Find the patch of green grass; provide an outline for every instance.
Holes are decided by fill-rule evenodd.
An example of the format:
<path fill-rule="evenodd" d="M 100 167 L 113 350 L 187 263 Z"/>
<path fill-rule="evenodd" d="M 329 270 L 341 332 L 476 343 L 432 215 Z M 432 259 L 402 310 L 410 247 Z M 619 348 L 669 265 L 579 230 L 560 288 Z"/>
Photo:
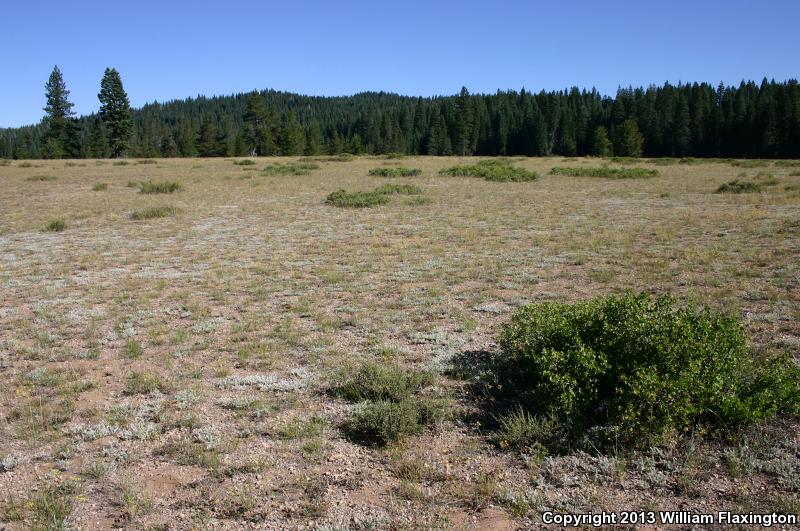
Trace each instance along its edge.
<path fill-rule="evenodd" d="M 422 170 L 416 168 L 396 167 L 390 168 L 376 168 L 370 169 L 368 173 L 370 176 L 393 177 L 400 177 L 417 176 L 421 174 Z"/>
<path fill-rule="evenodd" d="M 599 167 L 553 167 L 550 173 L 553 175 L 561 175 L 577 177 L 595 177 L 619 179 L 644 178 L 655 177 L 659 175 L 659 170 L 643 168 L 621 168 Z"/>
<path fill-rule="evenodd" d="M 136 359 L 140 357 L 142 353 L 142 347 L 135 339 L 131 339 L 126 342 L 123 352 L 124 357 L 131 359 Z"/>
<path fill-rule="evenodd" d="M 750 193 L 755 193 L 762 192 L 765 187 L 774 185 L 779 182 L 773 178 L 762 182 L 746 181 L 736 179 L 723 184 L 718 187 L 715 193 L 729 193 L 733 194 Z"/>
<path fill-rule="evenodd" d="M 303 157 L 299 159 L 299 162 L 348 162 L 354 160 L 355 156 L 347 153 L 343 153 L 343 154 L 327 156 L 313 156 Z"/>
<path fill-rule="evenodd" d="M 301 419 L 296 419 L 284 426 L 279 431 L 280 437 L 284 439 L 304 439 L 318 436 L 322 434 L 326 423 L 321 417 L 314 416 L 307 420 Z"/>
<path fill-rule="evenodd" d="M 489 160 L 483 160 L 473 165 L 464 165 L 451 167 L 440 170 L 439 174 L 445 176 L 464 176 L 481 177 L 488 181 L 499 182 L 523 182 L 537 180 L 539 176 L 536 172 L 513 166 L 513 162 L 505 159 L 491 159 Z"/>
<path fill-rule="evenodd" d="M 25 178 L 26 181 L 33 182 L 48 182 L 52 181 L 57 180 L 57 176 L 47 175 L 37 175 L 31 176 Z"/>
<path fill-rule="evenodd" d="M 129 165 L 129 162 L 124 160 L 114 161 L 113 164 L 115 166 L 124 166 Z"/>
<path fill-rule="evenodd" d="M 47 232 L 63 232 L 66 228 L 66 222 L 62 219 L 54 219 L 49 221 L 46 225 L 44 230 Z"/>
<path fill-rule="evenodd" d="M 44 484 L 30 496 L 26 505 L 31 511 L 30 529 L 39 530 L 58 531 L 70 529 L 68 518 L 71 514 L 74 502 L 74 498 L 77 493 L 78 487 L 76 481 L 66 480 L 58 484 L 50 482 Z"/>
<path fill-rule="evenodd" d="M 127 376 L 123 394 L 128 395 L 148 394 L 155 391 L 165 392 L 167 387 L 162 378 L 156 373 L 151 372 L 147 373 L 137 372 L 132 372 Z"/>
<path fill-rule="evenodd" d="M 97 183 L 93 185 L 92 190 L 96 192 L 100 191 L 104 191 L 108 190 L 108 183 L 104 183 L 100 182 L 102 183 Z"/>
<path fill-rule="evenodd" d="M 137 160 L 137 164 L 146 165 L 158 164 L 157 163 L 157 161 L 152 159 L 140 159 L 142 160 Z"/>
<path fill-rule="evenodd" d="M 374 192 L 349 192 L 341 188 L 340 190 L 333 192 L 327 196 L 326 203 L 341 208 L 366 208 L 385 204 L 389 202 L 389 198 L 384 194 Z"/>
<path fill-rule="evenodd" d="M 773 162 L 776 167 L 800 167 L 800 160 L 777 160 Z"/>
<path fill-rule="evenodd" d="M 133 220 L 144 220 L 168 217 L 178 212 L 177 208 L 170 206 L 155 206 L 136 211 L 135 211 L 129 216 Z"/>
<path fill-rule="evenodd" d="M 284 175 L 301 176 L 310 174 L 312 171 L 321 168 L 318 164 L 311 162 L 300 162 L 296 163 L 285 163 L 287 164 L 276 163 L 270 164 L 263 169 L 262 174 L 267 176 L 278 175 Z"/>
<path fill-rule="evenodd" d="M 182 190 L 182 186 L 180 183 L 173 181 L 164 181 L 158 182 L 148 181 L 139 183 L 139 192 L 145 194 L 156 194 L 173 193 Z"/>
<path fill-rule="evenodd" d="M 233 161 L 234 166 L 235 165 L 242 166 L 253 166 L 257 164 L 255 160 L 249 159 L 243 159 L 241 160 L 237 160 Z"/>

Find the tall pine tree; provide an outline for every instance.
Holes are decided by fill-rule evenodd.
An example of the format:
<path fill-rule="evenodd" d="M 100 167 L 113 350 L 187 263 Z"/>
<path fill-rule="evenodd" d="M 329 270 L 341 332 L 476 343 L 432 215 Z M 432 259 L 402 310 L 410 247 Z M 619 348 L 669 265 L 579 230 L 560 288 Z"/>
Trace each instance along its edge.
<path fill-rule="evenodd" d="M 98 97 L 101 103 L 100 116 L 108 133 L 108 141 L 112 158 L 124 157 L 129 147 L 133 126 L 132 114 L 127 94 L 124 90 L 119 73 L 114 68 L 106 68 L 101 84 L 101 89 Z"/>
<path fill-rule="evenodd" d="M 71 118 L 75 115 L 72 110 L 73 104 L 68 100 L 69 93 L 58 65 L 54 67 L 45 86 L 46 90 L 46 105 L 43 110 L 47 113 L 42 121 L 45 128 L 44 139 L 45 143 L 44 154 L 46 158 L 61 158 L 65 155 L 75 157 L 80 156 L 79 151 L 75 146 L 77 139 L 76 125 Z"/>

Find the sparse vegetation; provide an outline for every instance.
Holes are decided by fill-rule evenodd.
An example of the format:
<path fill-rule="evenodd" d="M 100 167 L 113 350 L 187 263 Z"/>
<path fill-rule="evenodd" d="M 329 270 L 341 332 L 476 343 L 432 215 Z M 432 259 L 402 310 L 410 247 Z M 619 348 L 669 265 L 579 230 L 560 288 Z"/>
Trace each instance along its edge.
<path fill-rule="evenodd" d="M 179 211 L 174 207 L 166 205 L 162 206 L 148 207 L 134 212 L 129 216 L 133 220 L 144 220 L 162 218 L 173 215 Z"/>
<path fill-rule="evenodd" d="M 26 181 L 33 182 L 43 182 L 56 181 L 57 177 L 50 175 L 36 175 L 34 176 L 30 176 L 25 178 Z"/>
<path fill-rule="evenodd" d="M 148 181 L 139 183 L 139 192 L 143 194 L 162 194 L 173 193 L 182 190 L 182 186 L 180 183 L 173 181 L 164 181 L 158 182 Z"/>
<path fill-rule="evenodd" d="M 97 183 L 93 185 L 92 190 L 96 192 L 100 191 L 104 191 L 108 190 L 108 183 L 104 183 L 100 182 L 102 183 Z"/>
<path fill-rule="evenodd" d="M 386 195 L 391 195 L 395 194 L 404 195 L 418 195 L 423 193 L 423 190 L 417 186 L 409 184 L 387 184 L 379 187 L 374 190 L 375 193 Z"/>
<path fill-rule="evenodd" d="M 735 179 L 721 185 L 717 188 L 716 193 L 728 193 L 732 194 L 751 193 L 755 193 L 762 192 L 765 187 L 774 185 L 778 183 L 778 181 L 774 179 L 770 179 L 760 182 Z"/>
<path fill-rule="evenodd" d="M 267 165 L 262 171 L 263 175 L 271 176 L 276 175 L 283 175 L 302 176 L 310 174 L 312 171 L 321 168 L 318 164 L 311 162 L 300 162 L 296 163 L 275 163 Z"/>
<path fill-rule="evenodd" d="M 631 179 L 655 177 L 659 175 L 658 170 L 643 168 L 621 168 L 599 167 L 554 167 L 551 171 L 551 175 L 561 175 L 577 177 L 596 177 L 618 179 Z"/>
<path fill-rule="evenodd" d="M 66 228 L 66 222 L 62 219 L 54 219 L 49 221 L 45 227 L 45 232 L 63 232 Z"/>
<path fill-rule="evenodd" d="M 241 160 L 237 160 L 233 161 L 234 166 L 235 165 L 244 166 L 253 166 L 257 164 L 255 160 L 249 159 L 243 159 Z"/>

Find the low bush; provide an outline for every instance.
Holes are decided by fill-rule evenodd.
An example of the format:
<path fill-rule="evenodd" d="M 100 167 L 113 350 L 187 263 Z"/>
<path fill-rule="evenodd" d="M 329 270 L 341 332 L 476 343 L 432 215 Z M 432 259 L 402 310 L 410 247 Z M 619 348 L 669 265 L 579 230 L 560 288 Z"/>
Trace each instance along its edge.
<path fill-rule="evenodd" d="M 129 162 L 124 160 L 114 161 L 113 164 L 115 166 L 124 166 L 129 165 Z"/>
<path fill-rule="evenodd" d="M 298 159 L 299 162 L 348 162 L 354 160 L 355 156 L 351 154 L 346 153 L 342 154 L 326 156 L 309 156 Z"/>
<path fill-rule="evenodd" d="M 125 395 L 129 395 L 148 394 L 155 391 L 165 392 L 168 388 L 162 378 L 156 373 L 149 373 L 131 372 L 126 379 L 125 386 L 123 393 Z"/>
<path fill-rule="evenodd" d="M 561 175 L 577 177 L 595 177 L 621 179 L 638 178 L 646 178 L 658 176 L 659 174 L 658 170 L 637 167 L 633 168 L 588 167 L 553 167 L 550 173 L 553 175 Z"/>
<path fill-rule="evenodd" d="M 348 430 L 354 438 L 381 446 L 422 432 L 429 426 L 440 422 L 445 416 L 446 409 L 444 403 L 440 400 L 428 398 L 417 398 L 398 401 L 381 400 L 375 401 L 366 401 L 357 405 L 348 424 Z"/>
<path fill-rule="evenodd" d="M 353 375 L 334 387 L 334 394 L 354 402 L 365 400 L 380 400 L 399 401 L 408 398 L 425 387 L 435 384 L 435 373 L 428 371 L 410 370 L 406 368 L 388 364 L 366 363 L 359 368 Z"/>
<path fill-rule="evenodd" d="M 140 159 L 142 160 L 137 160 L 137 164 L 149 165 L 152 164 L 157 164 L 157 161 L 152 159 Z"/>
<path fill-rule="evenodd" d="M 417 195 L 422 194 L 423 190 L 417 186 L 409 184 L 387 184 L 379 187 L 374 190 L 375 193 L 386 195 L 398 194 L 403 195 Z"/>
<path fill-rule="evenodd" d="M 539 177 L 537 173 L 526 169 L 513 166 L 513 162 L 505 159 L 491 159 L 481 161 L 473 165 L 463 165 L 446 168 L 440 170 L 439 174 L 445 176 L 464 176 L 481 177 L 488 181 L 499 182 L 518 182 L 533 181 Z"/>
<path fill-rule="evenodd" d="M 800 167 L 800 160 L 776 160 L 773 164 L 777 167 Z"/>
<path fill-rule="evenodd" d="M 148 181 L 139 183 L 139 192 L 145 194 L 154 194 L 171 193 L 182 190 L 182 186 L 180 183 L 173 181 L 166 181 L 158 182 Z"/>
<path fill-rule="evenodd" d="M 370 176 L 393 177 L 398 177 L 419 176 L 422 172 L 420 169 L 403 167 L 386 167 L 384 168 L 376 168 L 370 169 L 368 173 Z"/>
<path fill-rule="evenodd" d="M 365 208 L 385 204 L 389 202 L 387 195 L 375 192 L 349 192 L 341 188 L 340 190 L 333 192 L 327 196 L 326 203 L 341 208 Z"/>
<path fill-rule="evenodd" d="M 269 176 L 274 175 L 286 175 L 301 176 L 310 174 L 311 171 L 321 168 L 318 164 L 311 162 L 299 162 L 297 163 L 288 163 L 284 164 L 278 163 L 268 164 L 262 171 L 262 173 Z"/>
<path fill-rule="evenodd" d="M 785 355 L 756 357 L 749 351 L 740 319 L 691 304 L 679 305 L 669 295 L 653 299 L 647 294 L 628 294 L 574 303 L 537 303 L 518 309 L 500 333 L 501 361 L 498 378 L 513 401 L 539 418 L 552 417 L 567 440 L 595 445 L 638 447 L 666 440 L 671 434 L 723 431 L 782 413 L 800 414 L 800 369 Z M 509 438 L 509 444 L 518 445 L 526 433 L 534 433 L 544 420 L 510 419 L 505 431 L 522 435 Z"/>
<path fill-rule="evenodd" d="M 134 212 L 129 216 L 133 220 L 144 220 L 168 217 L 176 213 L 177 209 L 171 206 L 156 206 L 145 208 Z"/>
<path fill-rule="evenodd" d="M 255 161 L 251 159 L 244 159 L 242 160 L 237 160 L 233 161 L 234 166 L 235 165 L 244 166 L 252 166 L 257 165 Z"/>
<path fill-rule="evenodd" d="M 383 445 L 421 432 L 429 426 L 438 423 L 446 417 L 449 405 L 445 398 L 422 393 L 435 383 L 435 373 L 428 371 L 414 370 L 392 365 L 368 363 L 358 369 L 355 373 L 333 388 L 336 395 L 357 403 L 352 416 L 345 426 L 350 435 L 359 440 L 372 444 Z"/>
<path fill-rule="evenodd" d="M 774 185 L 778 183 L 777 179 L 772 178 L 762 182 L 746 181 L 736 179 L 723 184 L 718 187 L 715 193 L 730 193 L 734 194 L 749 193 L 755 193 L 763 191 L 765 187 Z"/>
<path fill-rule="evenodd" d="M 31 182 L 46 182 L 53 181 L 57 179 L 57 177 L 49 175 L 36 175 L 34 176 L 25 177 L 27 178 L 24 180 Z"/>
<path fill-rule="evenodd" d="M 106 191 L 108 188 L 108 184 L 106 183 L 97 183 L 92 187 L 92 191 Z"/>
<path fill-rule="evenodd" d="M 66 222 L 62 219 L 54 219 L 49 221 L 45 227 L 45 232 L 60 232 L 66 230 Z"/>

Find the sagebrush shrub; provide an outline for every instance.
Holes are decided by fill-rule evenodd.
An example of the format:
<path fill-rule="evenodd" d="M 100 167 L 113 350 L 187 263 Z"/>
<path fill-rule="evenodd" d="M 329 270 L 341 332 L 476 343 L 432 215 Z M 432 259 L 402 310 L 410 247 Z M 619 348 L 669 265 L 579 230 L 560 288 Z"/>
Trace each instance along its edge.
<path fill-rule="evenodd" d="M 537 303 L 519 309 L 503 327 L 499 340 L 503 358 L 509 363 L 508 378 L 518 400 L 527 410 L 540 415 L 553 415 L 567 432 L 577 438 L 586 435 L 602 444 L 646 445 L 674 432 L 724 429 L 766 418 L 781 412 L 800 412 L 800 370 L 784 355 L 755 360 L 747 345 L 742 323 L 737 317 L 718 313 L 690 304 L 681 307 L 669 296 L 653 298 L 644 293 L 613 296 L 575 303 Z"/>
<path fill-rule="evenodd" d="M 45 231 L 50 232 L 60 232 L 66 230 L 66 222 L 62 219 L 54 219 L 49 221 L 45 227 Z"/>
<path fill-rule="evenodd" d="M 398 194 L 403 195 L 417 195 L 422 193 L 423 191 L 420 187 L 409 184 L 386 184 L 375 189 L 374 192 L 379 194 L 388 195 Z"/>
<path fill-rule="evenodd" d="M 318 164 L 311 162 L 299 162 L 297 163 L 288 163 L 284 164 L 278 163 L 268 164 L 262 171 L 262 173 L 269 176 L 274 175 L 285 175 L 302 176 L 310 174 L 311 171 L 321 168 Z"/>
<path fill-rule="evenodd" d="M 488 181 L 501 182 L 522 182 L 536 180 L 539 176 L 536 172 L 513 166 L 511 161 L 504 159 L 491 159 L 481 161 L 473 165 L 464 165 L 451 167 L 440 170 L 439 174 L 445 176 L 466 176 L 481 177 Z"/>
<path fill-rule="evenodd" d="M 770 179 L 764 182 L 746 181 L 735 179 L 719 186 L 715 193 L 730 193 L 734 194 L 749 193 L 757 193 L 762 191 L 767 186 L 771 186 L 777 184 L 777 179 Z"/>
<path fill-rule="evenodd" d="M 161 218 L 170 216 L 176 213 L 178 210 L 171 206 L 157 206 L 145 208 L 134 212 L 129 216 L 133 221 Z"/>
<path fill-rule="evenodd" d="M 383 167 L 379 168 L 374 168 L 369 170 L 368 174 L 371 176 L 394 177 L 419 176 L 422 172 L 420 169 L 403 167 Z"/>
<path fill-rule="evenodd" d="M 388 197 L 384 194 L 374 192 L 349 192 L 341 188 L 340 190 L 333 192 L 327 196 L 326 203 L 337 207 L 348 208 L 362 208 L 375 206 L 385 204 L 389 202 Z"/>
<path fill-rule="evenodd" d="M 398 401 L 408 398 L 421 389 L 435 383 L 435 374 L 430 371 L 413 370 L 388 364 L 366 363 L 359 368 L 356 372 L 335 388 L 336 394 L 351 401 L 356 402 L 364 400 L 383 400 Z"/>
<path fill-rule="evenodd" d="M 105 191 L 108 189 L 108 185 L 109 184 L 100 182 L 93 185 L 92 190 L 95 191 Z"/>

